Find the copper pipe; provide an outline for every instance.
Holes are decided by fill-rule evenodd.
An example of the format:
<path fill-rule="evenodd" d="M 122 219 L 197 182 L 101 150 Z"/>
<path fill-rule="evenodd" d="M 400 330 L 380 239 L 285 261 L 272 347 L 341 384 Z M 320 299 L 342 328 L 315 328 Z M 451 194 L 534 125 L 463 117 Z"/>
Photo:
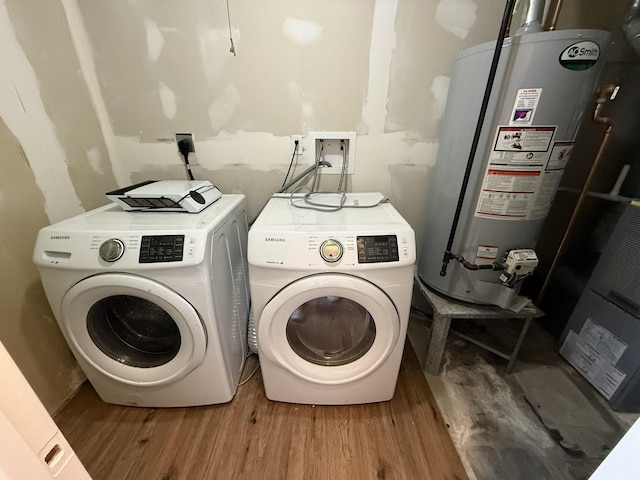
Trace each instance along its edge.
<path fill-rule="evenodd" d="M 550 5 L 545 21 L 544 26 L 544 30 L 555 30 L 558 20 L 560 12 L 562 5 L 562 0 L 551 0 Z"/>
<path fill-rule="evenodd" d="M 567 241 L 571 233 L 576 222 L 592 181 L 606 151 L 614 124 L 613 120 L 609 117 L 601 116 L 601 112 L 606 100 L 610 98 L 615 90 L 616 85 L 606 85 L 598 89 L 596 93 L 596 105 L 592 117 L 592 121 L 597 124 L 606 126 L 601 143 L 587 177 L 581 189 L 575 206 L 562 238 L 555 254 L 549 270 L 546 275 L 545 280 L 539 292 L 535 304 L 540 305 L 557 264 L 566 247 Z"/>

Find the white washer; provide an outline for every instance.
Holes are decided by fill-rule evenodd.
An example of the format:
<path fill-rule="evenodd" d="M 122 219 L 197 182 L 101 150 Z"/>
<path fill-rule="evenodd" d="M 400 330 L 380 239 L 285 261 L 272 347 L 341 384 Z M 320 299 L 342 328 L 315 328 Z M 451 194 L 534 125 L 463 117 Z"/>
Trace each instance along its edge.
<path fill-rule="evenodd" d="M 246 255 L 247 239 L 247 224 L 244 195 L 225 195 L 200 213 L 125 212 L 114 203 L 42 229 L 38 234 L 33 259 L 39 270 L 45 291 L 57 321 L 76 359 L 101 398 L 108 403 L 153 407 L 194 406 L 227 402 L 234 396 L 247 352 L 246 336 L 249 302 Z"/>
<path fill-rule="evenodd" d="M 378 193 L 347 194 L 345 208 L 330 213 L 292 207 L 289 196 L 274 196 L 267 204 L 249 231 L 248 260 L 253 310 L 257 332 L 257 344 L 266 396 L 272 400 L 305 404 L 357 404 L 390 400 L 394 393 L 404 345 L 411 303 L 415 254 L 415 241 L 413 229 L 388 202 L 369 208 L 350 208 L 357 204 L 364 207 L 377 204 L 384 197 Z M 339 195 L 330 194 L 313 196 L 314 202 L 338 204 Z M 304 203 L 300 197 L 295 197 L 295 203 Z"/>

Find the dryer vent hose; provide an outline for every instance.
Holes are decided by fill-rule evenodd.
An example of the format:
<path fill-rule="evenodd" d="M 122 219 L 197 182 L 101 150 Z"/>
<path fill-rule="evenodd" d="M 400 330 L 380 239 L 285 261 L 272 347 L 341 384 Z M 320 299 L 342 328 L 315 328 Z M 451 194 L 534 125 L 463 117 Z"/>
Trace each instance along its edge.
<path fill-rule="evenodd" d="M 248 341 L 248 345 L 250 352 L 257 355 L 258 353 L 257 329 L 254 315 L 253 308 L 250 308 L 249 314 L 248 329 L 247 335 Z"/>

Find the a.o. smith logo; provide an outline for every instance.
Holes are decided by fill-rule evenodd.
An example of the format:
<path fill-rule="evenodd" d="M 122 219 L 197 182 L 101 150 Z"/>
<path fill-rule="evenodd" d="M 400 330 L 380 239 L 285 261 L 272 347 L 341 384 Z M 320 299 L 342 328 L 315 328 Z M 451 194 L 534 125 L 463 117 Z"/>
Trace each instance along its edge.
<path fill-rule="evenodd" d="M 563 67 L 573 70 L 584 70 L 590 68 L 596 63 L 600 56 L 600 49 L 598 44 L 592 41 L 582 41 L 571 45 L 563 50 L 560 56 L 559 61 Z"/>
<path fill-rule="evenodd" d="M 283 243 L 286 241 L 285 238 L 279 237 L 265 237 L 265 242 L 270 242 Z"/>
<path fill-rule="evenodd" d="M 50 238 L 52 240 L 66 240 L 70 239 L 70 235 L 51 235 Z"/>

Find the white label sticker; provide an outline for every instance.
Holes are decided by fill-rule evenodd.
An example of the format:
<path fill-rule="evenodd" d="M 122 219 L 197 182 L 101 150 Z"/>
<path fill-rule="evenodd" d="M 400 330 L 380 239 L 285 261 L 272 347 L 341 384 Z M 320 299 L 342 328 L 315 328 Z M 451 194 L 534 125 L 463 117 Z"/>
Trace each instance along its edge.
<path fill-rule="evenodd" d="M 537 189 L 536 198 L 532 206 L 529 217 L 531 219 L 542 219 L 546 217 L 550 211 L 552 202 L 558 189 L 563 172 L 563 170 L 555 170 L 551 171 L 543 171 L 541 177 L 541 181 Z"/>
<path fill-rule="evenodd" d="M 509 123 L 509 125 L 532 125 L 536 109 L 542 92 L 542 88 L 528 88 L 526 89 L 519 89 L 517 93 Z"/>
<path fill-rule="evenodd" d="M 548 162 L 546 169 L 549 170 L 557 170 L 565 168 L 570 157 L 573 149 L 574 142 L 565 141 L 561 142 L 554 142 Z"/>
<path fill-rule="evenodd" d="M 548 152 L 556 127 L 552 126 L 538 127 L 521 127 L 512 126 L 508 127 L 499 127 L 494 146 L 494 151 L 521 152 Z"/>
<path fill-rule="evenodd" d="M 508 220 L 526 220 L 544 218 L 549 210 L 550 200 L 544 197 L 539 199 L 540 192 L 548 193 L 550 179 L 544 175 L 550 152 L 551 143 L 556 130 L 554 126 L 519 127 L 501 126 L 497 131 L 493 150 L 490 155 L 489 161 L 476 207 L 475 216 L 480 217 Z M 551 197 L 556 193 L 554 188 Z"/>
<path fill-rule="evenodd" d="M 479 245 L 477 250 L 476 257 L 476 265 L 482 265 L 493 264 L 497 259 L 499 248 L 498 246 L 486 245 Z"/>
<path fill-rule="evenodd" d="M 618 369 L 615 365 L 626 349 L 627 345 L 588 316 L 579 334 L 574 331 L 570 330 L 559 352 L 606 398 L 610 399 L 626 377 L 626 373 Z"/>

